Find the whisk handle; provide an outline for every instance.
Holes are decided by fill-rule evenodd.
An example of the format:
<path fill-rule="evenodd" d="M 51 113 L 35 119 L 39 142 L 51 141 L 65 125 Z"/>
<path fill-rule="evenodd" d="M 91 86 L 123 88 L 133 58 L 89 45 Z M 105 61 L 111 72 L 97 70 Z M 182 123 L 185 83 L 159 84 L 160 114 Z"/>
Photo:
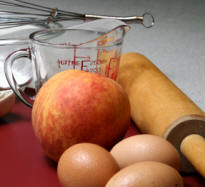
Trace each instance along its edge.
<path fill-rule="evenodd" d="M 143 25 L 144 27 L 149 28 L 153 26 L 155 22 L 153 15 L 150 13 L 146 12 L 141 16 L 126 16 L 128 17 L 114 16 L 101 15 L 89 14 L 85 14 L 85 18 L 98 19 L 115 19 L 123 21 L 137 21 Z"/>

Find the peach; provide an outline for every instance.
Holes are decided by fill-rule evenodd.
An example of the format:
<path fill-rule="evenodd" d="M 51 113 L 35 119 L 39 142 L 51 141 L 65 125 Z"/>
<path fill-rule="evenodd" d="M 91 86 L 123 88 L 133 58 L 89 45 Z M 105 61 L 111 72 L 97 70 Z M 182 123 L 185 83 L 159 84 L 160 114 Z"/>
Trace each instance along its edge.
<path fill-rule="evenodd" d="M 32 110 L 32 121 L 34 132 L 48 157 L 57 162 L 63 152 L 72 145 L 83 142 L 95 143 L 109 150 L 123 137 L 127 130 L 130 123 L 130 106 L 127 94 L 125 92 L 119 84 L 111 79 L 102 76 L 97 74 L 76 70 L 67 70 L 57 74 L 52 77 L 42 86 L 37 95 Z"/>

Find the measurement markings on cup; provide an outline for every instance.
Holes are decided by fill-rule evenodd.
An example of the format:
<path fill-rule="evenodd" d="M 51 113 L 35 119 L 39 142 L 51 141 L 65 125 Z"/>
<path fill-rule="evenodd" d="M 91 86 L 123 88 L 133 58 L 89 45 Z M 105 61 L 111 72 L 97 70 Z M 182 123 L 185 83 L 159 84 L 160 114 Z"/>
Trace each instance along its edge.
<path fill-rule="evenodd" d="M 116 79 L 118 71 L 119 63 L 119 57 L 117 57 L 117 54 L 113 54 L 112 51 L 103 50 L 97 49 L 97 53 L 95 57 L 89 56 L 91 55 L 84 54 L 86 56 L 81 55 L 82 53 L 79 51 L 82 49 L 77 49 L 77 45 L 73 45 L 72 55 L 71 56 L 64 59 L 62 58 L 58 58 L 57 61 L 57 65 L 59 69 L 78 69 L 84 71 L 99 73 L 105 76 L 110 77 L 114 79 Z"/>

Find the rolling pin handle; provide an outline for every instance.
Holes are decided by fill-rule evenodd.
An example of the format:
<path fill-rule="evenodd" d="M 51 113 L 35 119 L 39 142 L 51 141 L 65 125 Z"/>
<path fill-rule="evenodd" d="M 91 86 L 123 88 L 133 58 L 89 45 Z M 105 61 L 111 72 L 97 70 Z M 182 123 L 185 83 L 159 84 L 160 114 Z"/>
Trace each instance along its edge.
<path fill-rule="evenodd" d="M 186 136 L 183 140 L 180 146 L 180 149 L 183 154 L 187 159 L 188 160 L 192 163 L 193 167 L 205 178 L 205 139 L 201 136 L 197 134 L 193 134 Z"/>

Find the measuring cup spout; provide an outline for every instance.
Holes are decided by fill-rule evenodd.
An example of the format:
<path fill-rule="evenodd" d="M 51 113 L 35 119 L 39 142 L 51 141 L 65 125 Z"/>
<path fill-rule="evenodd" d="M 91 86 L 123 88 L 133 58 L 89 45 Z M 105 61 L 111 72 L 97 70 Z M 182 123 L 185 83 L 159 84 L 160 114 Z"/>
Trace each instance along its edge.
<path fill-rule="evenodd" d="M 85 42 L 80 43 L 80 45 L 77 45 L 83 47 L 87 46 L 95 46 L 95 42 L 97 42 L 97 46 L 99 46 L 99 44 L 103 44 L 100 46 L 102 46 L 106 47 L 116 45 L 114 44 L 122 42 L 125 35 L 130 29 L 130 25 L 129 27 L 125 22 L 119 20 L 113 19 L 100 19 L 94 21 L 85 23 L 75 26 L 69 27 L 69 29 L 75 29 L 87 31 L 93 31 L 97 33 L 97 36 L 91 39 L 89 39 Z"/>
<path fill-rule="evenodd" d="M 99 37 L 98 39 L 100 42 L 98 43 L 102 43 L 102 46 L 108 47 L 106 46 L 122 45 L 125 34 L 130 30 L 130 26 L 129 26 L 125 24 L 121 25 L 120 25 L 116 27 Z"/>
<path fill-rule="evenodd" d="M 120 27 L 124 30 L 125 34 L 124 32 L 125 35 L 130 29 L 130 26 L 128 25 L 122 25 L 118 27 Z M 118 29 L 117 27 L 116 29 Z"/>
<path fill-rule="evenodd" d="M 86 41 L 86 45 L 91 45 L 97 42 L 97 46 L 100 47 L 115 47 L 119 45 L 121 46 L 122 45 L 125 34 L 129 31 L 130 27 L 129 25 L 123 24 L 124 25 L 120 25 L 106 32 L 95 38 L 94 39 L 87 42 Z"/>
<path fill-rule="evenodd" d="M 128 31 L 130 30 L 130 26 L 128 25 L 121 25 L 116 27 L 110 32 L 114 31 L 112 32 L 119 32 L 120 35 L 121 33 L 121 37 L 123 40 L 123 38 Z"/>

